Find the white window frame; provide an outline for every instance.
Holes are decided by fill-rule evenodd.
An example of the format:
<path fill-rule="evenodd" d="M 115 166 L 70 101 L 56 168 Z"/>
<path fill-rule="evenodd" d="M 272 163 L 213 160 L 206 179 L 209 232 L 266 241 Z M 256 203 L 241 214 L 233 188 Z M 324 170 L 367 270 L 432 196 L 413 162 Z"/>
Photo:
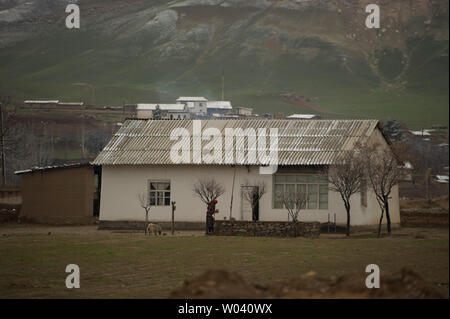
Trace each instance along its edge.
<path fill-rule="evenodd" d="M 276 197 L 275 193 L 276 185 L 283 185 L 283 193 L 287 192 L 286 191 L 286 185 L 296 185 L 296 192 L 298 192 L 298 185 L 305 185 L 306 193 L 309 199 L 309 191 L 310 185 L 314 185 L 317 187 L 317 191 L 316 208 L 310 208 L 310 202 L 308 198 L 305 210 L 311 210 L 328 211 L 329 207 L 329 187 L 328 182 L 285 182 L 287 181 L 281 182 L 276 183 L 276 177 L 279 176 L 296 176 L 294 177 L 301 176 L 324 177 L 327 175 L 319 174 L 313 174 L 291 173 L 293 174 L 287 173 L 281 173 L 279 174 L 274 174 L 272 182 L 272 209 L 285 209 L 285 207 L 275 207 Z M 326 208 L 320 208 L 320 186 L 326 186 L 327 192 L 327 197 Z"/>
<path fill-rule="evenodd" d="M 156 179 L 150 179 L 152 180 L 147 180 L 147 190 L 148 202 L 149 202 L 151 206 L 158 207 L 165 207 L 170 206 L 170 204 L 172 197 L 172 187 L 171 182 L 170 180 Z M 159 189 L 157 188 L 154 190 L 151 189 L 151 183 L 157 184 L 162 183 L 168 183 L 169 185 L 169 190 L 165 189 Z M 162 203 L 164 204 L 158 204 L 158 193 L 163 193 L 162 196 Z M 151 203 L 151 193 L 155 193 L 155 200 L 154 204 Z M 165 205 L 166 201 L 166 198 L 169 198 L 169 203 Z M 165 193 L 169 192 L 169 196 L 167 197 Z"/>

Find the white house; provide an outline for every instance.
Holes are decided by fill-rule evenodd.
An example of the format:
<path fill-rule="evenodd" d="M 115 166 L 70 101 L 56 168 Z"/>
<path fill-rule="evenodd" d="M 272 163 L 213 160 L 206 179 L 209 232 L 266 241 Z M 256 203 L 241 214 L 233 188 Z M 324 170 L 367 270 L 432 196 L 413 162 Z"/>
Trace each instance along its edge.
<path fill-rule="evenodd" d="M 136 109 L 136 117 L 143 119 L 150 119 L 154 118 L 154 113 L 158 108 L 161 112 L 161 119 L 190 119 L 190 113 L 188 109 L 187 105 L 181 104 L 137 104 Z"/>
<path fill-rule="evenodd" d="M 209 115 L 214 114 L 227 114 L 231 113 L 233 108 L 230 101 L 208 101 L 207 104 L 207 111 Z"/>
<path fill-rule="evenodd" d="M 206 98 L 202 97 L 180 97 L 176 100 L 177 104 L 183 104 L 187 105 L 188 108 L 191 113 L 195 115 L 201 115 L 199 116 L 206 115 L 207 113 L 207 104 L 208 100 Z"/>
<path fill-rule="evenodd" d="M 263 221 L 288 221 L 288 214 L 274 194 L 300 188 L 308 192 L 307 208 L 301 212 L 300 220 L 326 222 L 330 213 L 332 221 L 336 217 L 337 224 L 346 224 L 346 214 L 340 195 L 329 190 L 326 178 L 323 174 L 327 167 L 334 164 L 340 154 L 353 148 L 357 142 L 382 144 L 388 152 L 392 150 L 377 120 L 274 120 L 248 119 L 226 120 L 188 120 L 172 121 L 128 119 L 95 160 L 93 164 L 102 166 L 102 180 L 100 212 L 100 224 L 129 223 L 146 220 L 137 195 L 144 192 L 152 205 L 150 219 L 156 222 L 167 222 L 171 220 L 171 202 L 175 201 L 177 206 L 175 220 L 182 225 L 197 225 L 203 230 L 206 206 L 192 193 L 193 186 L 200 178 L 213 178 L 224 187 L 225 193 L 218 199 L 219 219 L 253 220 L 250 206 L 243 198 L 242 189 L 247 185 L 266 183 L 266 193 L 260 200 L 257 219 Z M 380 211 L 374 195 L 370 190 L 365 189 L 352 197 L 352 225 L 374 225 L 378 223 Z M 265 151 L 270 151 L 268 163 L 277 156 L 278 168 L 274 174 L 261 174 L 260 166 L 249 160 L 255 145 L 250 136 L 252 132 L 266 132 L 264 144 L 268 145 Z M 391 219 L 393 224 L 400 224 L 398 189 L 396 185 L 391 196 Z M 224 154 L 224 161 L 220 157 L 210 160 L 218 149 L 211 149 L 211 132 L 219 132 L 217 136 Z M 235 132 L 231 144 L 226 142 L 228 132 Z M 182 162 L 178 161 L 179 154 L 187 155 Z M 277 149 L 272 144 L 276 135 Z"/>
<path fill-rule="evenodd" d="M 235 109 L 235 114 L 242 116 L 251 116 L 253 114 L 253 110 L 252 108 L 244 107 L 238 107 L 236 108 Z"/>

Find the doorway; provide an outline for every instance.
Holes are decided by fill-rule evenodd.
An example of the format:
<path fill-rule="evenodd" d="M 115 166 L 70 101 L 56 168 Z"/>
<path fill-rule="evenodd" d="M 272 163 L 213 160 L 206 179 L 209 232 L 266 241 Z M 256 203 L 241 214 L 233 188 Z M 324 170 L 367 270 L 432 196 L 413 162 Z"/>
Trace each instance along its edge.
<path fill-rule="evenodd" d="M 254 200 L 255 205 L 252 205 L 249 201 L 244 195 L 244 193 L 248 193 L 250 188 L 254 189 L 255 190 L 250 192 L 252 193 L 256 193 L 257 194 L 259 190 L 258 186 L 249 186 L 245 185 L 247 186 L 241 186 L 241 220 L 252 221 L 259 221 L 259 202 L 255 197 Z"/>

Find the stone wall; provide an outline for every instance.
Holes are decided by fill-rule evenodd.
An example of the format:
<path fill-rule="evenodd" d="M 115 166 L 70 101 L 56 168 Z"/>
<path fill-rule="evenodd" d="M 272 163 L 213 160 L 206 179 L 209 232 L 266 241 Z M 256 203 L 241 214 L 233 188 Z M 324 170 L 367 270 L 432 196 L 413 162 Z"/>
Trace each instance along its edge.
<path fill-rule="evenodd" d="M 288 237 L 295 237 L 295 227 L 292 223 L 286 222 L 276 222 L 260 221 L 256 222 L 250 221 L 243 221 L 215 220 L 214 234 L 222 236 L 240 235 L 241 236 L 265 236 Z M 320 234 L 320 222 L 301 222 L 297 224 L 297 235 L 301 237 L 318 238 Z"/>
<path fill-rule="evenodd" d="M 103 230 L 144 230 L 145 226 L 145 221 L 110 221 L 100 220 L 98 229 Z M 191 222 L 175 221 L 174 226 L 176 231 L 183 230 L 198 230 L 205 231 L 205 222 Z M 164 231 L 171 231 L 171 222 L 164 222 L 154 221 L 150 219 L 149 222 L 160 225 Z"/>

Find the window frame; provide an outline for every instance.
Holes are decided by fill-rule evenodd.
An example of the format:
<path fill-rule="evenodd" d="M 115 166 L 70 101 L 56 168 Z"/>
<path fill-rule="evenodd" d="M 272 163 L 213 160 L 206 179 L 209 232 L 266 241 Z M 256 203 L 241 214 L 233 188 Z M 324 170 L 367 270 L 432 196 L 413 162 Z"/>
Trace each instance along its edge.
<path fill-rule="evenodd" d="M 283 193 L 287 192 L 286 191 L 286 185 L 296 185 L 295 188 L 297 190 L 299 185 L 305 185 L 306 193 L 309 194 L 310 186 L 315 186 L 317 192 L 316 193 L 317 197 L 315 201 L 316 208 L 309 208 L 309 198 L 306 204 L 306 208 L 303 210 L 328 211 L 329 209 L 329 185 L 328 181 L 324 182 L 320 182 L 316 181 L 312 182 L 297 182 L 297 176 L 327 177 L 328 176 L 324 174 L 302 173 L 280 173 L 278 174 L 273 174 L 272 181 L 272 209 L 286 209 L 282 203 L 282 207 L 276 207 L 275 203 L 276 201 L 276 195 L 275 193 L 276 185 L 283 185 Z M 327 189 L 327 203 L 326 208 L 321 208 L 320 197 L 320 186 L 326 185 Z M 275 178 L 278 176 L 295 176 L 296 182 L 289 182 L 285 181 L 277 183 Z"/>
<path fill-rule="evenodd" d="M 170 180 L 160 179 L 151 179 L 147 180 L 147 199 L 150 206 L 155 207 L 165 207 L 170 206 L 170 205 L 172 198 L 172 187 L 171 182 Z M 154 190 L 151 189 L 151 183 L 159 184 L 160 183 L 168 183 L 169 185 L 169 190 L 165 189 L 159 189 L 157 188 Z M 158 205 L 158 192 L 162 193 L 162 199 L 163 203 L 162 205 Z M 151 206 L 151 192 L 155 193 L 155 204 Z M 165 205 L 166 199 L 167 198 L 169 198 L 169 203 Z M 169 192 L 169 197 L 166 197 L 165 194 L 167 192 Z"/>

